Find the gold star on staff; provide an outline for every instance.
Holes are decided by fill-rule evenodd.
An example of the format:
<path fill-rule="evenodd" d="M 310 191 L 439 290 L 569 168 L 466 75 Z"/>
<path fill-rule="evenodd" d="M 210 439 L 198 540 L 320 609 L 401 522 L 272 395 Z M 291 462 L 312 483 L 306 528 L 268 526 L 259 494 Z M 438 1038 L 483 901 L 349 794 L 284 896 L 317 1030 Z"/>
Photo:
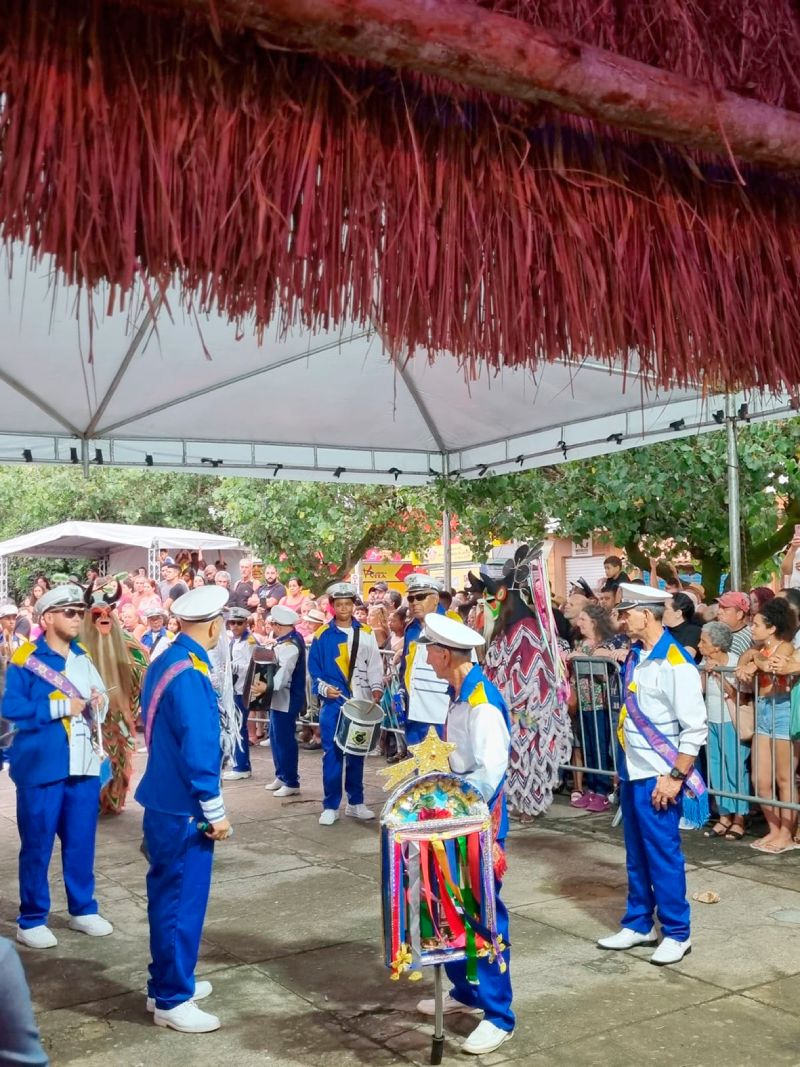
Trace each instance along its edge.
<path fill-rule="evenodd" d="M 456 748 L 455 744 L 442 741 L 437 734 L 435 729 L 431 726 L 425 739 L 416 745 L 409 746 L 409 750 L 413 755 L 418 771 L 420 775 L 435 771 L 450 772 L 449 756 Z"/>
<path fill-rule="evenodd" d="M 411 758 L 378 771 L 379 776 L 385 777 L 386 781 L 383 786 L 383 791 L 391 791 L 397 786 L 408 778 L 416 774 L 417 768 L 416 760 Z"/>

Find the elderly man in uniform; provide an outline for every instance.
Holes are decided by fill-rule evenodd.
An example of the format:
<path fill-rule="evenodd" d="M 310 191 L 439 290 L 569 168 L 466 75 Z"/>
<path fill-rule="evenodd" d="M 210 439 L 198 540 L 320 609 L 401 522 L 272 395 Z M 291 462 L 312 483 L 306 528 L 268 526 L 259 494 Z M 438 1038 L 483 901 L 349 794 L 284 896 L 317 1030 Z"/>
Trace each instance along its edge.
<path fill-rule="evenodd" d="M 151 662 L 167 648 L 175 636 L 166 628 L 166 613 L 163 608 L 154 606 L 145 613 L 148 628 L 139 641 L 147 651 Z"/>
<path fill-rule="evenodd" d="M 406 740 L 408 745 L 422 742 L 432 724 L 441 737 L 449 703 L 447 683 L 437 677 L 428 661 L 425 643 L 420 641 L 426 614 L 435 613 L 445 617 L 445 608 L 439 603 L 443 584 L 428 574 L 413 573 L 406 580 L 407 598 L 411 620 L 405 631 L 399 676 L 406 703 Z"/>
<path fill-rule="evenodd" d="M 353 615 L 357 594 L 355 587 L 346 581 L 332 585 L 327 591 L 334 613 L 334 618 L 314 634 L 309 652 L 308 665 L 313 689 L 320 699 L 320 731 L 323 750 L 323 810 L 319 820 L 321 825 L 330 826 L 338 820 L 342 794 L 342 777 L 344 769 L 344 788 L 347 795 L 346 815 L 362 820 L 372 820 L 375 814 L 363 802 L 364 757 L 343 753 L 335 743 L 335 733 L 341 707 L 348 698 L 380 700 L 383 690 L 383 665 L 374 635 L 369 627 L 354 620 Z"/>
<path fill-rule="evenodd" d="M 212 994 L 210 982 L 196 982 L 194 976 L 211 882 L 214 842 L 231 836 L 221 790 L 220 716 L 216 696 L 210 680 L 211 667 L 208 653 L 224 635 L 223 608 L 229 598 L 226 589 L 207 585 L 176 599 L 172 610 L 183 626 L 181 632 L 147 672 L 142 696 L 149 756 L 147 767 L 135 797 L 145 809 L 143 825 L 150 866 L 147 875 L 148 913 L 151 957 L 147 1007 L 154 1015 L 154 1024 L 188 1033 L 206 1033 L 220 1028 L 219 1018 L 200 1009 L 195 1002 Z"/>
<path fill-rule="evenodd" d="M 273 677 L 271 705 L 269 717 L 271 748 L 276 778 L 264 788 L 278 798 L 299 794 L 298 745 L 296 734 L 297 719 L 306 704 L 306 648 L 304 639 L 296 628 L 301 617 L 289 608 L 278 605 L 271 609 L 271 619 L 276 642 L 273 649 L 279 666 Z M 266 691 L 266 682 L 257 681 L 250 690 L 257 696 Z"/>
<path fill-rule="evenodd" d="M 504 842 L 508 827 L 503 791 L 509 755 L 510 727 L 508 712 L 501 694 L 486 677 L 478 664 L 472 662 L 474 651 L 486 645 L 483 636 L 464 624 L 432 612 L 424 618 L 423 639 L 432 671 L 448 686 L 449 702 L 445 727 L 446 740 L 456 746 L 450 757 L 451 770 L 471 782 L 482 794 L 492 812 L 494 837 L 500 853 L 495 862 L 496 913 L 498 933 L 505 945 L 509 944 L 508 912 L 500 896 L 502 874 L 505 869 Z M 484 1014 L 484 1018 L 462 1046 L 463 1052 L 481 1056 L 492 1052 L 513 1036 L 515 1017 L 511 1008 L 512 992 L 509 965 L 510 953 L 507 948 L 503 953 L 505 969 L 485 958 L 478 960 L 478 982 L 475 986 L 467 980 L 466 960 L 444 965 L 453 987 L 444 1001 L 444 1013 Z M 416 1006 L 420 1014 L 434 1015 L 435 1005 L 433 999 L 425 999 Z"/>
<path fill-rule="evenodd" d="M 680 837 L 681 793 L 688 788 L 700 808 L 706 798 L 705 785 L 693 766 L 707 735 L 707 714 L 698 671 L 693 661 L 662 625 L 664 606 L 671 594 L 644 586 L 622 583 L 618 614 L 626 620 L 628 633 L 634 643 L 625 665 L 624 704 L 618 733 L 625 751 L 618 767 L 628 876 L 628 901 L 620 932 L 598 940 L 599 948 L 624 951 L 639 945 L 655 945 L 657 938 L 652 916 L 657 912 L 663 938 L 650 959 L 657 966 L 679 963 L 691 950 L 690 909 L 686 892 L 685 866 Z"/>
<path fill-rule="evenodd" d="M 26 643 L 14 652 L 8 670 L 1 714 L 17 728 L 10 754 L 10 774 L 17 787 L 17 821 L 21 844 L 19 859 L 20 907 L 16 940 L 32 948 L 52 948 L 58 941 L 46 924 L 50 909 L 48 870 L 56 834 L 60 837 L 62 866 L 72 929 L 97 937 L 113 933 L 113 926 L 98 913 L 93 869 L 100 788 L 99 728 L 108 708 L 105 686 L 86 651 L 76 640 L 86 609 L 83 589 L 74 585 L 60 585 L 46 592 L 38 601 L 37 611 L 43 632 L 35 643 Z"/>
<path fill-rule="evenodd" d="M 241 714 L 241 730 L 238 744 L 234 752 L 232 768 L 223 774 L 223 780 L 228 781 L 247 779 L 251 777 L 252 770 L 249 750 L 250 744 L 248 725 L 249 708 L 244 704 L 243 693 L 247 674 L 257 641 L 248 628 L 250 613 L 246 607 L 234 606 L 227 611 L 227 623 L 230 630 L 230 646 L 234 696 L 234 701 Z"/>

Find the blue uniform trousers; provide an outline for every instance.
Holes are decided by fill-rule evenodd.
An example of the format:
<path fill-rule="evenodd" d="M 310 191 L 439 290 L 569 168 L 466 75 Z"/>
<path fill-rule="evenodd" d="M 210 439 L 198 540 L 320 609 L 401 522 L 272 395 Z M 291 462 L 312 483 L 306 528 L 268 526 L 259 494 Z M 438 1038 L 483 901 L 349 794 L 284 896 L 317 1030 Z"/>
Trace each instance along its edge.
<path fill-rule="evenodd" d="M 444 724 L 434 724 L 426 722 L 421 722 L 409 719 L 406 723 L 405 730 L 406 741 L 407 745 L 417 744 L 422 742 L 426 737 L 431 726 L 433 726 L 440 738 L 443 738 L 444 730 Z"/>
<path fill-rule="evenodd" d="M 211 883 L 214 843 L 198 830 L 194 819 L 145 809 L 143 827 L 150 860 L 146 881 L 147 886 L 151 960 L 149 968 L 148 996 L 153 997 L 159 1009 L 170 1009 L 192 998 L 195 988 L 194 976 Z"/>
<path fill-rule="evenodd" d="M 363 803 L 364 795 L 363 787 L 364 765 L 364 757 L 344 754 L 335 743 L 334 738 L 341 705 L 322 701 L 320 713 L 320 733 L 323 750 L 323 808 L 337 810 L 342 801 L 342 774 L 344 768 L 344 788 L 349 804 L 356 805 Z"/>
<path fill-rule="evenodd" d="M 71 776 L 63 780 L 43 785 L 17 787 L 17 820 L 21 843 L 19 859 L 20 906 L 19 925 L 23 930 L 46 924 L 50 908 L 48 870 L 56 834 L 61 840 L 62 868 L 70 916 L 98 914 L 98 906 L 94 896 L 95 885 L 94 872 L 95 842 L 99 808 L 100 781 L 98 776 Z"/>
<path fill-rule="evenodd" d="M 631 781 L 621 781 L 620 786 L 620 800 L 622 808 L 628 882 L 627 909 L 621 926 L 647 934 L 653 927 L 653 913 L 657 912 L 663 935 L 683 942 L 690 938 L 690 908 L 686 895 L 685 865 L 679 831 L 680 804 L 670 805 L 667 810 L 655 810 L 651 796 L 656 783 L 656 777 Z"/>
<path fill-rule="evenodd" d="M 298 760 L 299 756 L 296 732 L 297 712 L 271 710 L 269 720 L 271 747 L 276 776 L 283 784 L 292 788 L 299 788 Z"/>
<path fill-rule="evenodd" d="M 445 970 L 453 986 L 450 992 L 454 999 L 469 1006 L 483 1008 L 486 1019 L 502 1030 L 513 1031 L 515 1026 L 515 1017 L 511 1007 L 512 995 L 510 972 L 510 947 L 502 953 L 507 967 L 502 974 L 497 962 L 491 963 L 485 956 L 477 960 L 478 985 L 474 985 L 467 981 L 466 973 L 467 965 L 466 960 L 445 964 Z M 497 929 L 505 944 L 509 946 L 509 919 L 507 910 L 500 896 L 502 884 L 497 878 L 495 882 Z"/>
<path fill-rule="evenodd" d="M 248 732 L 248 726 L 249 708 L 245 706 L 242 696 L 235 693 L 234 698 L 237 707 L 241 713 L 242 722 L 238 745 L 235 751 L 233 761 L 233 771 L 251 772 L 250 748 Z"/>

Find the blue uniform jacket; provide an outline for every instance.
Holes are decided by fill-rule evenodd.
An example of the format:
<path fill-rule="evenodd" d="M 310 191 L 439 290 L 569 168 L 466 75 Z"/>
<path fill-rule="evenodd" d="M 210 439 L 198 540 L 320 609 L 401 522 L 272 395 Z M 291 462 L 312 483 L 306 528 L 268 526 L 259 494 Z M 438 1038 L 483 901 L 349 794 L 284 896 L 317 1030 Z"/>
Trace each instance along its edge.
<path fill-rule="evenodd" d="M 331 622 L 320 628 L 313 637 L 308 656 L 308 670 L 311 677 L 313 690 L 320 697 L 321 705 L 339 707 L 352 693 L 348 682 L 349 658 L 347 640 L 337 626 L 335 620 Z M 336 699 L 325 698 L 320 691 L 320 683 L 336 687 L 346 695 Z M 354 619 L 352 625 L 354 634 L 362 625 Z"/>
<path fill-rule="evenodd" d="M 69 740 L 64 718 L 53 718 L 51 698 L 54 694 L 63 695 L 50 684 L 32 673 L 18 662 L 31 647 L 26 643 L 14 654 L 8 668 L 1 715 L 14 724 L 17 731 L 8 753 L 10 777 L 21 787 L 44 785 L 69 778 Z M 49 667 L 63 674 L 66 664 L 65 659 L 50 648 L 42 635 L 36 640 L 34 656 Z M 72 641 L 71 649 L 75 655 L 87 655 L 86 651 L 78 642 Z"/>
<path fill-rule="evenodd" d="M 206 651 L 186 634 L 179 634 L 167 650 L 162 653 L 147 670 L 141 700 L 143 716 L 147 713 L 152 692 L 165 671 L 179 660 L 187 660 L 193 665 L 171 681 L 164 692 L 156 711 L 150 739 L 150 751 L 146 770 L 134 797 L 143 807 L 168 814 L 191 817 L 211 822 L 219 821 L 225 815 L 220 786 L 221 759 L 220 718 L 216 696 L 210 681 L 210 662 Z"/>

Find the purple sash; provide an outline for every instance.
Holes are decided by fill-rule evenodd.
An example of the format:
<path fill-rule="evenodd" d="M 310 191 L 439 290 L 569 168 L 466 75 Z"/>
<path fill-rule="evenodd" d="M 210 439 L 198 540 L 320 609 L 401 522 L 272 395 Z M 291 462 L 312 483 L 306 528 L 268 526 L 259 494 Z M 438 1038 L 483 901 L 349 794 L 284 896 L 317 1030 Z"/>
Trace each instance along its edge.
<path fill-rule="evenodd" d="M 57 689 L 65 693 L 68 698 L 83 700 L 84 704 L 84 717 L 88 722 L 92 722 L 92 718 L 88 700 L 64 674 L 48 666 L 32 654 L 27 657 L 22 666 L 38 677 L 46 681 Z"/>
<path fill-rule="evenodd" d="M 168 685 L 185 670 L 192 668 L 192 663 L 188 660 L 179 660 L 166 669 L 156 684 L 145 712 L 145 743 L 149 753 L 153 727 L 159 703 Z"/>
<path fill-rule="evenodd" d="M 671 768 L 675 766 L 679 750 L 651 721 L 639 706 L 635 691 L 630 689 L 634 671 L 638 663 L 638 656 L 632 655 L 628 657 L 625 673 L 624 686 L 625 695 L 624 706 L 634 724 L 653 750 L 663 758 Z M 685 780 L 686 786 L 698 797 L 706 793 L 706 785 L 699 772 L 694 768 Z"/>

